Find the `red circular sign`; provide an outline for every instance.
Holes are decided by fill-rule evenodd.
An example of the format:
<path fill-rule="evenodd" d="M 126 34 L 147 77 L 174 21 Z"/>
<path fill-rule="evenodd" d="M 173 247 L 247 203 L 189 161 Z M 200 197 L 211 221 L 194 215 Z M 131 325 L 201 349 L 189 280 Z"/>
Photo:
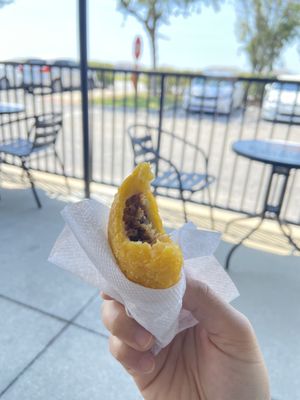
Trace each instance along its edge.
<path fill-rule="evenodd" d="M 141 55 L 142 47 L 142 40 L 140 36 L 137 36 L 134 41 L 134 57 L 137 59 L 139 59 Z"/>

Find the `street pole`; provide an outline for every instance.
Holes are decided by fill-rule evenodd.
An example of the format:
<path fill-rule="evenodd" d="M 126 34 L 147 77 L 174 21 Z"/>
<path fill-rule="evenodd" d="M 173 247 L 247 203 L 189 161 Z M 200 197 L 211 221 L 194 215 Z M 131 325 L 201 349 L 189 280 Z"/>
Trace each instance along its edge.
<path fill-rule="evenodd" d="M 91 178 L 90 173 L 91 173 L 90 162 L 90 153 L 89 130 L 89 119 L 88 96 L 88 75 L 87 52 L 87 0 L 78 0 L 79 26 L 80 52 L 80 57 L 81 95 L 82 122 L 83 142 L 83 159 L 84 177 L 85 197 L 88 198 L 90 197 L 90 182 Z"/>

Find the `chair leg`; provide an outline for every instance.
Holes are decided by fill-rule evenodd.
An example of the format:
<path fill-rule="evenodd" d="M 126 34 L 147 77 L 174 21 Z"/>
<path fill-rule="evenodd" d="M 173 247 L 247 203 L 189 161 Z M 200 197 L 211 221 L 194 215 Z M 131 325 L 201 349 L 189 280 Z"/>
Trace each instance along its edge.
<path fill-rule="evenodd" d="M 35 188 L 34 182 L 31 174 L 28 167 L 27 168 L 26 161 L 24 160 L 22 160 L 22 167 L 24 171 L 25 171 L 30 182 L 32 191 L 36 202 L 39 209 L 40 208 L 42 207 L 42 206 Z"/>
<path fill-rule="evenodd" d="M 65 178 L 66 186 L 68 190 L 68 194 L 72 193 L 71 192 L 70 186 L 68 180 L 67 176 L 65 172 L 65 169 L 64 164 L 56 151 L 55 147 L 54 149 L 54 152 L 55 156 L 59 163 L 62 170 L 62 172 Z"/>

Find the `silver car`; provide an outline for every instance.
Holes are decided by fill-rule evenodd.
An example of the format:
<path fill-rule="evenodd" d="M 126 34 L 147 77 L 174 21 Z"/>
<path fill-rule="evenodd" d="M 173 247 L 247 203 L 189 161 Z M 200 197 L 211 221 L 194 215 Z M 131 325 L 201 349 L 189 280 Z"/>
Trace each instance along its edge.
<path fill-rule="evenodd" d="M 213 77 L 198 77 L 192 79 L 191 82 L 190 87 L 186 88 L 183 98 L 183 108 L 188 111 L 216 112 L 222 114 L 228 114 L 233 110 L 240 107 L 242 105 L 245 94 L 243 84 L 240 82 L 232 80 L 217 79 Z"/>
<path fill-rule="evenodd" d="M 23 77 L 23 88 L 29 92 L 59 92 L 69 90 L 75 90 L 80 88 L 80 71 L 79 64 L 72 60 L 57 60 L 50 63 L 40 59 L 31 59 L 24 64 L 20 64 L 20 68 L 22 69 Z M 90 89 L 97 87 L 97 76 L 95 72 L 91 70 L 88 70 L 88 85 Z"/>
<path fill-rule="evenodd" d="M 281 76 L 279 80 L 286 80 L 281 82 L 279 81 L 266 85 L 265 90 L 262 107 L 262 117 L 267 120 L 283 122 L 300 123 L 300 77 L 298 76 Z M 288 82 L 288 80 L 292 80 L 295 82 Z M 299 83 L 296 83 L 297 79 Z"/>
<path fill-rule="evenodd" d="M 22 75 L 19 70 L 17 66 L 18 65 L 13 64 L 5 63 L 7 64 L 1 63 L 0 64 L 0 90 L 4 90 L 12 88 L 17 88 L 21 87 L 22 83 Z"/>

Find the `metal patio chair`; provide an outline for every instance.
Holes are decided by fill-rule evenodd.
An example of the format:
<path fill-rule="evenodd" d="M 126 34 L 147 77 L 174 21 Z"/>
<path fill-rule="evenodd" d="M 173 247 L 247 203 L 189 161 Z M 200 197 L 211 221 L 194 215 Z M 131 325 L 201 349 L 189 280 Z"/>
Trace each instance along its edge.
<path fill-rule="evenodd" d="M 20 166 L 26 174 L 29 180 L 34 197 L 38 207 L 41 208 L 41 203 L 37 193 L 32 175 L 30 172 L 29 162 L 32 155 L 48 152 L 52 150 L 56 159 L 58 160 L 64 176 L 66 180 L 66 184 L 69 190 L 67 178 L 65 171 L 64 165 L 57 153 L 55 146 L 58 134 L 62 127 L 62 115 L 59 113 L 49 113 L 47 114 L 42 114 L 32 117 L 27 117 L 14 121 L 15 122 L 30 120 L 34 119 L 33 123 L 27 133 L 27 138 L 25 139 L 20 138 L 14 139 L 0 143 L 0 163 L 13 164 L 7 160 L 7 156 L 11 156 L 19 158 L 20 162 Z"/>
<path fill-rule="evenodd" d="M 128 128 L 128 133 L 130 138 L 134 156 L 134 163 L 135 167 L 139 163 L 145 161 L 149 162 L 152 166 L 156 176 L 152 183 L 155 195 L 158 189 L 166 189 L 179 191 L 179 195 L 182 202 L 184 218 L 187 223 L 186 201 L 189 201 L 194 193 L 207 189 L 211 215 L 211 221 L 213 227 L 213 219 L 211 203 L 211 199 L 209 187 L 214 182 L 215 178 L 207 173 L 208 164 L 208 159 L 203 150 L 199 147 L 183 138 L 164 130 L 161 130 L 161 141 L 164 136 L 168 136 L 173 141 L 179 141 L 182 146 L 192 146 L 193 150 L 201 157 L 203 162 L 202 169 L 198 172 L 187 172 L 179 169 L 172 160 L 158 154 L 154 147 L 154 139 L 157 139 L 159 130 L 157 127 L 140 124 L 134 124 Z"/>

